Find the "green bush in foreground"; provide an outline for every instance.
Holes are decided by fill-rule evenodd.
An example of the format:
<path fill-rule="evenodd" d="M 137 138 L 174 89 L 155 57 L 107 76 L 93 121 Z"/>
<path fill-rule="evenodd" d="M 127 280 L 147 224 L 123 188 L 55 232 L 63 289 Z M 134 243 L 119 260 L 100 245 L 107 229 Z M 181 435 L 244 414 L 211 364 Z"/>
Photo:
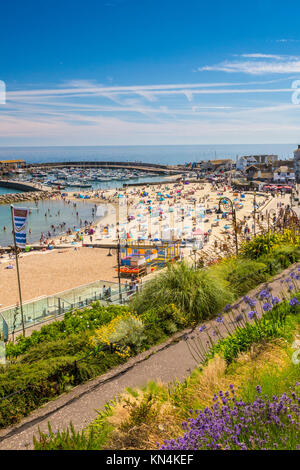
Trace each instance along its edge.
<path fill-rule="evenodd" d="M 120 314 L 128 312 L 129 310 L 127 306 L 102 306 L 99 302 L 95 302 L 87 309 L 67 312 L 62 321 L 56 321 L 50 324 L 42 326 L 39 331 L 33 331 L 31 335 L 28 337 L 19 336 L 15 344 L 11 342 L 6 345 L 6 353 L 7 357 L 16 357 L 28 351 L 29 349 L 42 343 L 60 340 L 63 339 L 69 339 L 71 335 L 79 334 L 86 331 L 92 331 L 107 323 Z"/>
<path fill-rule="evenodd" d="M 65 431 L 53 431 L 49 423 L 48 424 L 48 433 L 44 433 L 39 430 L 39 441 L 34 436 L 33 441 L 35 450 L 99 450 L 104 442 L 107 433 L 103 428 L 102 432 L 96 432 L 92 430 L 88 433 L 83 431 L 79 432 L 76 432 L 72 423 L 71 423 L 69 428 Z"/>
<path fill-rule="evenodd" d="M 174 265 L 170 266 L 165 272 L 158 275 L 146 285 L 140 293 L 133 300 L 131 306 L 138 314 L 142 314 L 147 311 L 162 307 L 166 305 L 173 304 L 180 310 L 189 321 L 199 321 L 208 318 L 214 314 L 226 304 L 233 300 L 233 295 L 224 285 L 221 281 L 210 275 L 209 270 L 198 271 L 184 263 Z"/>

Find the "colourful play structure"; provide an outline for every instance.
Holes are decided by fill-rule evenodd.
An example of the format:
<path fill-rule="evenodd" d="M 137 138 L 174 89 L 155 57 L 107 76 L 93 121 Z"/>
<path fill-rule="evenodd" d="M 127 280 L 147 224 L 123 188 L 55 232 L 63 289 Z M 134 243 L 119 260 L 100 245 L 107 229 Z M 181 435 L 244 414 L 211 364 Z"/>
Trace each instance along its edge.
<path fill-rule="evenodd" d="M 180 241 L 175 241 L 152 243 L 146 242 L 127 241 L 126 245 L 121 246 L 121 266 L 120 271 L 122 276 L 134 276 L 139 277 L 164 266 L 170 262 L 180 259 Z"/>

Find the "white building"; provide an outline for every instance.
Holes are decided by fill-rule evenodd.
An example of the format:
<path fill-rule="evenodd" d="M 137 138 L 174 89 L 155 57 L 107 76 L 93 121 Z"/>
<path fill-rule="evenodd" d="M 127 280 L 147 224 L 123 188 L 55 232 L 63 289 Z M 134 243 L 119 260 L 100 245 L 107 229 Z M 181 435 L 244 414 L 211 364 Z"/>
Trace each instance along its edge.
<path fill-rule="evenodd" d="M 274 173 L 273 178 L 274 182 L 279 183 L 294 183 L 295 181 L 295 175 L 294 171 L 291 170 L 287 167 L 289 166 L 281 166 L 275 170 Z"/>
<path fill-rule="evenodd" d="M 239 171 L 243 171 L 248 167 L 257 163 L 257 161 L 254 156 L 241 156 L 237 161 L 236 165 L 236 169 Z"/>
<path fill-rule="evenodd" d="M 244 171 L 249 166 L 258 164 L 273 165 L 274 162 L 278 160 L 278 155 L 253 155 L 249 156 L 243 156 L 238 159 L 236 168 L 240 171 Z"/>

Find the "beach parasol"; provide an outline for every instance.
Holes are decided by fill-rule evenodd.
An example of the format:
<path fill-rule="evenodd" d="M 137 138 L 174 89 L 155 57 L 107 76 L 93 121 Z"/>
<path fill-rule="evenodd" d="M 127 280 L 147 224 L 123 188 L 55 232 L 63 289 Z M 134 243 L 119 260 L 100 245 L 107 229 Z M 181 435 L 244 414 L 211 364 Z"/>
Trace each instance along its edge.
<path fill-rule="evenodd" d="M 193 231 L 193 234 L 196 235 L 203 235 L 204 234 L 203 230 L 199 229 L 197 229 Z"/>

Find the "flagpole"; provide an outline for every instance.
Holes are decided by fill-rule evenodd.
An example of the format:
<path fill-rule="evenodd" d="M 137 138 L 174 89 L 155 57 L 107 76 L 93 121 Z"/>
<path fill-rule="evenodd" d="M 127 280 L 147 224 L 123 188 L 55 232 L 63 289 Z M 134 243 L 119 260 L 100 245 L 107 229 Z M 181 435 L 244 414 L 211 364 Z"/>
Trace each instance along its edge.
<path fill-rule="evenodd" d="M 17 271 L 18 286 L 19 292 L 20 307 L 21 311 L 22 325 L 23 335 L 25 338 L 25 330 L 24 319 L 23 310 L 22 297 L 21 290 L 20 275 L 19 271 L 18 254 L 16 240 L 15 233 L 15 229 L 13 213 L 13 206 L 11 206 L 12 226 L 13 230 L 13 234 L 15 250 L 16 265 Z"/>

